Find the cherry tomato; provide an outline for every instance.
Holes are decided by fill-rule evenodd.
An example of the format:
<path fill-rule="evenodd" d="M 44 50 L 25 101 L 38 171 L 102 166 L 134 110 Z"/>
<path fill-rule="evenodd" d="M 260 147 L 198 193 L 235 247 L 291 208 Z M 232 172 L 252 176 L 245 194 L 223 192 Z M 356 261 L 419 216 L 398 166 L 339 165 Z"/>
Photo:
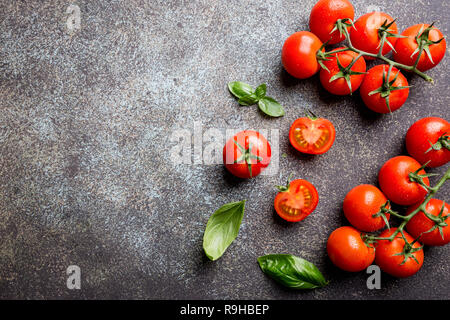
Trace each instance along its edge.
<path fill-rule="evenodd" d="M 287 221 L 294 222 L 300 221 L 304 219 L 315 210 L 319 200 L 319 196 L 315 187 L 308 181 L 301 179 L 297 179 L 290 182 L 288 186 L 284 187 L 279 187 L 280 191 L 275 198 L 274 203 L 275 210 L 280 217 Z"/>
<path fill-rule="evenodd" d="M 409 175 L 419 169 L 421 166 L 416 160 L 408 156 L 397 156 L 388 160 L 382 167 L 379 172 L 379 176 L 378 176 L 380 188 L 386 196 L 391 201 L 400 205 L 412 205 L 424 199 L 427 194 L 427 190 L 418 183 L 411 181 Z M 429 181 L 428 177 L 424 177 L 423 180 L 426 185 L 429 186 Z M 425 170 L 419 170 L 418 175 L 425 175 Z"/>
<path fill-rule="evenodd" d="M 385 13 L 381 12 L 372 12 L 361 16 L 354 24 L 354 28 L 350 28 L 350 39 L 354 47 L 361 50 L 374 54 L 379 53 L 381 39 L 379 29 L 391 23 L 388 31 L 393 34 L 398 34 L 397 26 L 392 17 Z M 382 50 L 382 56 L 393 50 L 386 41 L 389 41 L 393 48 L 397 40 L 397 37 L 387 37 L 387 38 Z M 372 60 L 372 57 L 366 57 L 367 60 Z"/>
<path fill-rule="evenodd" d="M 283 46 L 282 51 L 282 63 L 286 71 L 295 78 L 303 79 L 311 77 L 319 71 L 320 67 L 319 63 L 317 61 L 316 54 L 322 45 L 322 43 L 318 37 L 312 33 L 307 31 L 299 31 L 288 37 Z"/>
<path fill-rule="evenodd" d="M 353 272 L 361 271 L 367 268 L 374 261 L 375 255 L 375 250 L 363 242 L 361 232 L 352 227 L 344 226 L 333 231 L 329 237 L 327 243 L 327 252 L 330 259 L 336 266 L 343 270 Z"/>
<path fill-rule="evenodd" d="M 396 79 L 391 86 L 394 90 L 390 89 L 390 93 L 388 97 L 389 101 L 389 106 L 388 106 L 385 98 L 383 98 L 380 92 L 373 92 L 381 87 L 385 91 L 387 90 L 386 81 L 383 83 L 383 74 L 386 79 L 389 69 L 389 65 L 378 65 L 368 70 L 360 87 L 360 94 L 366 106 L 373 111 L 380 113 L 387 113 L 392 112 L 400 108 L 404 104 L 407 99 L 409 94 L 408 81 L 398 69 L 394 67 L 392 69 L 389 78 L 389 82 L 393 81 L 396 77 Z M 402 89 L 394 89 L 396 88 L 401 88 Z"/>
<path fill-rule="evenodd" d="M 364 74 L 366 71 L 366 64 L 364 59 L 362 56 L 355 61 L 350 70 L 345 69 L 357 58 L 358 54 L 352 51 L 348 50 L 333 54 L 333 56 L 323 62 L 328 70 L 322 68 L 320 72 L 320 80 L 324 88 L 330 93 L 338 95 L 347 95 L 357 90 L 361 84 L 364 78 Z M 339 48 L 335 50 L 342 49 L 343 48 Z"/>
<path fill-rule="evenodd" d="M 423 33 L 430 25 L 426 24 L 417 24 L 406 29 L 401 35 L 407 38 L 399 38 L 395 45 L 394 60 L 402 64 L 410 66 L 414 65 L 418 57 L 418 51 L 416 51 L 419 46 L 416 37 L 422 35 Z M 443 39 L 438 43 L 429 43 L 428 48 L 430 55 L 424 50 L 421 55 L 416 68 L 421 71 L 426 71 L 436 66 L 444 57 L 446 50 L 446 42 L 442 33 L 439 29 L 434 27 L 428 32 L 428 37 L 424 33 L 424 38 L 434 42 Z"/>
<path fill-rule="evenodd" d="M 424 258 L 424 254 L 422 248 L 418 251 L 411 253 L 412 256 L 408 257 L 404 263 L 405 255 L 397 255 L 403 252 L 405 245 L 405 241 L 399 232 L 395 237 L 393 241 L 383 240 L 378 241 L 376 248 L 376 252 L 375 263 L 385 272 L 395 277 L 403 278 L 411 276 L 417 272 L 422 267 Z M 380 237 L 390 237 L 397 228 L 391 228 L 390 230 L 386 230 L 380 234 Z M 406 239 L 410 244 L 414 240 L 407 232 L 403 231 Z M 412 247 L 415 249 L 420 248 L 421 244 L 416 241 Z"/>
<path fill-rule="evenodd" d="M 385 206 L 388 200 L 384 194 L 376 187 L 372 185 L 364 184 L 356 187 L 349 191 L 344 200 L 343 207 L 344 214 L 347 219 L 353 226 L 359 230 L 369 232 L 375 231 L 384 227 L 385 226 L 385 222 L 381 216 L 375 217 L 372 216 L 381 211 L 381 208 Z M 389 213 L 385 213 L 386 220 L 389 220 Z M 391 208 L 387 204 L 386 209 Z"/>
<path fill-rule="evenodd" d="M 329 120 L 322 118 L 318 118 L 312 115 L 312 116 L 303 117 L 294 121 L 290 128 L 289 135 L 289 139 L 292 146 L 300 152 L 308 154 L 322 154 L 328 151 L 334 143 L 336 131 L 333 125 Z"/>
<path fill-rule="evenodd" d="M 255 131 L 246 130 L 238 133 L 226 142 L 223 151 L 223 160 L 226 168 L 234 175 L 241 178 L 250 178 L 255 177 L 258 175 L 269 165 L 271 157 L 271 148 L 268 142 L 263 135 Z"/>
<path fill-rule="evenodd" d="M 328 42 L 328 44 L 335 44 L 344 40 L 345 36 L 340 34 L 339 30 L 332 31 L 336 25 L 337 19 L 349 19 L 353 21 L 354 17 L 354 9 L 351 3 L 347 0 L 319 0 L 314 6 L 311 12 L 309 24 L 311 32 L 318 36 L 322 42 Z"/>
<path fill-rule="evenodd" d="M 406 146 L 409 154 L 419 162 L 419 163 L 424 164 L 430 161 L 427 165 L 429 167 L 438 167 L 443 165 L 450 161 L 450 123 L 443 119 L 438 117 L 426 117 L 415 122 L 409 129 L 406 135 Z"/>
<path fill-rule="evenodd" d="M 441 246 L 450 243 L 450 205 L 441 200 L 435 199 L 430 199 L 426 206 L 426 212 L 434 216 L 439 216 L 441 212 L 442 208 L 444 208 L 442 215 L 442 220 L 447 226 L 443 225 L 430 232 L 427 232 L 437 225 L 431 220 L 421 211 L 414 215 L 407 224 L 406 227 L 408 231 L 414 238 L 418 238 L 420 235 L 420 241 L 424 244 L 434 246 Z M 413 212 L 421 204 L 417 204 L 407 209 L 407 215 Z"/>

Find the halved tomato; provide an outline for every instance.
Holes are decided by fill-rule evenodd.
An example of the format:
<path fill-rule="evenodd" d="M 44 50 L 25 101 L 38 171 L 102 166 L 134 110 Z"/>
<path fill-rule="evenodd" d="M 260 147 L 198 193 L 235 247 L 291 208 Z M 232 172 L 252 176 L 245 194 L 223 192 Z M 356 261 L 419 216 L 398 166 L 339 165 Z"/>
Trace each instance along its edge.
<path fill-rule="evenodd" d="M 315 210 L 319 200 L 319 196 L 315 187 L 308 181 L 301 179 L 292 180 L 287 186 L 278 186 L 279 192 L 275 198 L 274 203 L 275 210 L 280 217 L 287 221 L 294 222 L 300 221 L 304 219 Z"/>
<path fill-rule="evenodd" d="M 294 122 L 290 128 L 289 135 L 289 139 L 292 146 L 300 152 L 308 154 L 322 154 L 328 151 L 334 143 L 336 131 L 332 123 L 326 119 L 317 117 L 311 113 L 311 115 L 297 119 Z"/>

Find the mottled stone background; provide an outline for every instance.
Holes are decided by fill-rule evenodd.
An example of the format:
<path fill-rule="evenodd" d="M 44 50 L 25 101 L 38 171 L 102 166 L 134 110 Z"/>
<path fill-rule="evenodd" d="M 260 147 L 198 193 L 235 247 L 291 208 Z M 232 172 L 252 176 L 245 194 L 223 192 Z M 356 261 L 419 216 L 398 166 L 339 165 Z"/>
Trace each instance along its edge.
<path fill-rule="evenodd" d="M 413 87 L 406 105 L 392 115 L 379 116 L 365 109 L 358 94 L 351 97 L 335 97 L 322 90 L 317 77 L 302 81 L 293 79 L 282 70 L 279 53 L 285 38 L 293 32 L 307 28 L 309 13 L 315 0 L 237 1 L 155 1 L 124 0 L 120 1 L 28 1 L 2 0 L 0 7 L 0 298 L 42 298 L 257 299 L 361 299 L 450 298 L 450 246 L 427 248 L 424 266 L 416 276 L 401 281 L 382 274 L 382 290 L 367 290 L 365 273 L 345 273 L 334 267 L 326 256 L 325 246 L 328 235 L 336 228 L 347 223 L 341 209 L 344 196 L 353 187 L 362 183 L 376 183 L 378 170 L 388 158 L 405 152 L 404 139 L 407 128 L 418 119 L 432 115 L 449 118 L 449 56 L 429 74 L 437 81 L 433 86 L 416 77 L 410 77 Z M 171 136 L 179 129 L 193 130 L 194 121 L 199 121 L 204 130 L 238 128 L 279 129 L 279 169 L 277 174 L 240 182 L 226 172 L 222 165 L 175 165 L 170 162 Z M 320 268 L 330 283 L 326 288 L 305 292 L 295 292 L 284 289 L 265 276 L 259 269 L 255 258 L 267 253 L 292 253 L 310 260 Z M 222 258 L 214 263 L 207 261 L 202 251 L 202 236 L 209 215 L 224 203 L 248 198 L 245 215 L 239 236 Z M 358 16 L 377 7 L 396 17 L 401 31 L 411 24 L 435 21 L 444 34 L 449 35 L 450 13 L 448 1 L 404 0 L 353 1 Z M 321 199 L 316 211 L 302 223 L 287 224 L 274 214 L 272 203 L 276 192 L 273 186 L 284 181 L 291 172 L 316 184 Z M 337 129 L 336 143 L 327 154 L 315 157 L 302 156 L 289 145 L 287 134 L 290 125 L 306 107 L 333 121 Z M 245 81 L 253 85 L 268 83 L 268 93 L 285 105 L 286 115 L 278 119 L 266 118 L 253 107 L 240 107 L 225 88 L 230 80 Z M 67 290 L 66 285 L 66 268 L 74 263 L 82 269 L 82 290 Z M 66 8 L 72 4 L 79 6 L 81 13 L 81 28 L 72 32 L 68 29 Z M 448 200 L 448 186 L 439 195 Z"/>

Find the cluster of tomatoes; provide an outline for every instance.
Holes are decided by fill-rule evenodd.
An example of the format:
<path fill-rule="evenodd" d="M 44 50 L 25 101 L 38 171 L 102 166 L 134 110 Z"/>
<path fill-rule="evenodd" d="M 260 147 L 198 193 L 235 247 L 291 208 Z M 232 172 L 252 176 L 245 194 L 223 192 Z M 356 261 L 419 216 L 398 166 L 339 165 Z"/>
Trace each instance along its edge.
<path fill-rule="evenodd" d="M 223 149 L 223 161 L 227 169 L 234 175 L 240 178 L 252 178 L 257 176 L 269 165 L 271 158 L 271 148 L 269 143 L 263 135 L 256 131 L 246 130 L 238 133 L 228 140 Z M 290 128 L 289 135 L 290 142 L 294 148 L 303 153 L 308 154 L 322 154 L 328 151 L 334 143 L 336 131 L 334 126 L 329 120 L 315 116 L 310 110 L 305 117 L 301 117 L 294 121 Z M 287 186 L 278 186 L 279 192 L 275 199 L 274 204 L 275 209 L 279 216 L 287 221 L 294 222 L 300 221 L 313 212 L 318 203 L 319 197 L 316 188 L 308 181 L 301 179 L 290 181 Z"/>
<path fill-rule="evenodd" d="M 297 78 L 308 78 L 320 71 L 320 79 L 325 89 L 334 94 L 343 95 L 350 94 L 359 88 L 363 100 L 368 107 L 376 112 L 387 113 L 400 108 L 408 97 L 409 89 L 407 80 L 394 65 L 402 66 L 411 71 L 426 71 L 442 61 L 447 46 L 440 30 L 428 25 L 412 26 L 399 35 L 395 22 L 389 15 L 379 12 L 368 13 L 353 23 L 354 9 L 348 0 L 320 0 L 313 8 L 310 19 L 311 32 L 305 31 L 296 32 L 287 39 L 282 49 L 282 62 L 288 73 Z M 423 251 L 418 239 L 425 245 L 443 245 L 450 242 L 450 223 L 444 223 L 450 213 L 450 207 L 441 200 L 431 199 L 426 206 L 426 213 L 420 212 L 412 217 L 406 225 L 408 232 L 388 227 L 390 215 L 399 215 L 391 209 L 390 202 L 409 207 L 407 213 L 417 209 L 428 193 L 429 181 L 423 166 L 438 167 L 450 161 L 449 140 L 450 124 L 442 118 L 423 118 L 410 127 L 406 137 L 407 150 L 411 156 L 400 156 L 392 158 L 384 164 L 379 173 L 379 188 L 371 185 L 360 185 L 350 191 L 344 201 L 344 214 L 353 226 L 340 227 L 329 236 L 327 247 L 329 257 L 336 266 L 348 271 L 359 271 L 365 269 L 375 260 L 382 270 L 397 277 L 410 276 L 419 270 L 423 262 Z M 239 178 L 252 178 L 257 176 L 269 165 L 271 158 L 271 147 L 266 138 L 257 131 L 246 130 L 238 133 L 228 140 L 223 149 L 223 159 L 226 169 Z M 320 118 L 309 112 L 306 116 L 295 120 L 289 131 L 289 139 L 292 146 L 300 152 L 308 154 L 322 154 L 328 151 L 335 141 L 335 128 L 329 120 Z M 274 199 L 274 208 L 280 217 L 291 222 L 301 221 L 314 211 L 319 201 L 319 195 L 314 185 L 304 179 L 296 179 L 283 186 L 278 186 L 279 192 Z M 393 50 L 395 62 L 375 66 L 366 72 L 366 59 L 378 58 Z M 392 240 L 367 241 L 362 232 L 373 232 L 386 227 L 379 237 L 389 237 L 395 233 L 400 235 Z M 344 47 L 325 53 L 324 44 L 336 44 L 346 38 L 351 42 L 351 47 Z M 428 213 L 443 220 L 437 228 L 435 221 L 429 220 Z"/>
<path fill-rule="evenodd" d="M 369 243 L 365 240 L 363 232 L 374 232 L 386 227 L 391 214 L 398 214 L 390 209 L 390 202 L 407 207 L 406 216 L 418 208 L 428 193 L 429 180 L 427 175 L 423 169 L 425 165 L 435 167 L 443 165 L 450 161 L 450 150 L 448 149 L 450 125 L 446 120 L 436 117 L 428 117 L 418 121 L 411 126 L 406 135 L 406 142 L 408 153 L 412 156 L 397 156 L 387 161 L 380 169 L 378 179 L 380 189 L 375 186 L 366 184 L 360 185 L 349 191 L 344 200 L 343 205 L 344 215 L 353 227 L 347 226 L 341 227 L 333 231 L 329 237 L 327 244 L 327 252 L 332 262 L 341 269 L 353 272 L 364 270 L 374 261 L 385 272 L 396 277 L 407 277 L 416 273 L 423 264 L 424 256 L 421 244 L 433 246 L 441 246 L 450 242 L 450 223 L 445 221 L 450 217 L 450 206 L 440 199 L 430 199 L 426 205 L 426 213 L 420 211 L 409 220 L 406 225 L 407 232 L 403 230 L 396 235 L 392 241 L 386 240 L 380 240 L 374 243 Z M 381 232 L 379 238 L 390 238 L 397 228 L 388 228 Z M 436 217 L 442 217 L 436 221 L 431 220 L 426 214 Z"/>
<path fill-rule="evenodd" d="M 321 0 L 312 8 L 309 25 L 311 31 L 299 31 L 288 37 L 282 48 L 282 63 L 286 71 L 295 78 L 303 79 L 308 78 L 320 71 L 320 81 L 324 88 L 332 94 L 341 95 L 347 95 L 355 92 L 358 88 L 363 101 L 368 108 L 379 113 L 388 113 L 399 109 L 407 100 L 409 93 L 408 81 L 397 67 L 410 71 L 416 70 L 422 72 L 430 69 L 437 65 L 445 55 L 446 47 L 446 42 L 440 30 L 431 25 L 425 24 L 417 24 L 406 29 L 403 33 L 399 34 L 395 20 L 387 14 L 382 12 L 373 12 L 365 14 L 354 22 L 354 8 L 348 0 Z M 349 46 L 337 48 L 329 52 L 325 52 L 325 45 L 337 44 L 346 38 L 349 42 Z M 387 64 L 377 65 L 366 71 L 366 60 L 370 60 L 382 57 Z M 383 56 L 393 51 L 394 62 Z"/>

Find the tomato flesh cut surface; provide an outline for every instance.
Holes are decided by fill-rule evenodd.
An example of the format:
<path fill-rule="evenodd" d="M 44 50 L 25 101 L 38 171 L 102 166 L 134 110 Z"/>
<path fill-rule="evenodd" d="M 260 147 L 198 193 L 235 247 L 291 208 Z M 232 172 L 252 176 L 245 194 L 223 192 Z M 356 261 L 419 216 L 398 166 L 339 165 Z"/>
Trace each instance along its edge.
<path fill-rule="evenodd" d="M 312 120 L 308 118 L 300 118 L 295 121 L 291 127 L 290 134 L 290 140 L 292 145 L 300 152 L 311 154 L 319 154 L 324 153 L 329 150 L 334 142 L 335 136 L 335 130 L 330 121 L 324 119 Z"/>

